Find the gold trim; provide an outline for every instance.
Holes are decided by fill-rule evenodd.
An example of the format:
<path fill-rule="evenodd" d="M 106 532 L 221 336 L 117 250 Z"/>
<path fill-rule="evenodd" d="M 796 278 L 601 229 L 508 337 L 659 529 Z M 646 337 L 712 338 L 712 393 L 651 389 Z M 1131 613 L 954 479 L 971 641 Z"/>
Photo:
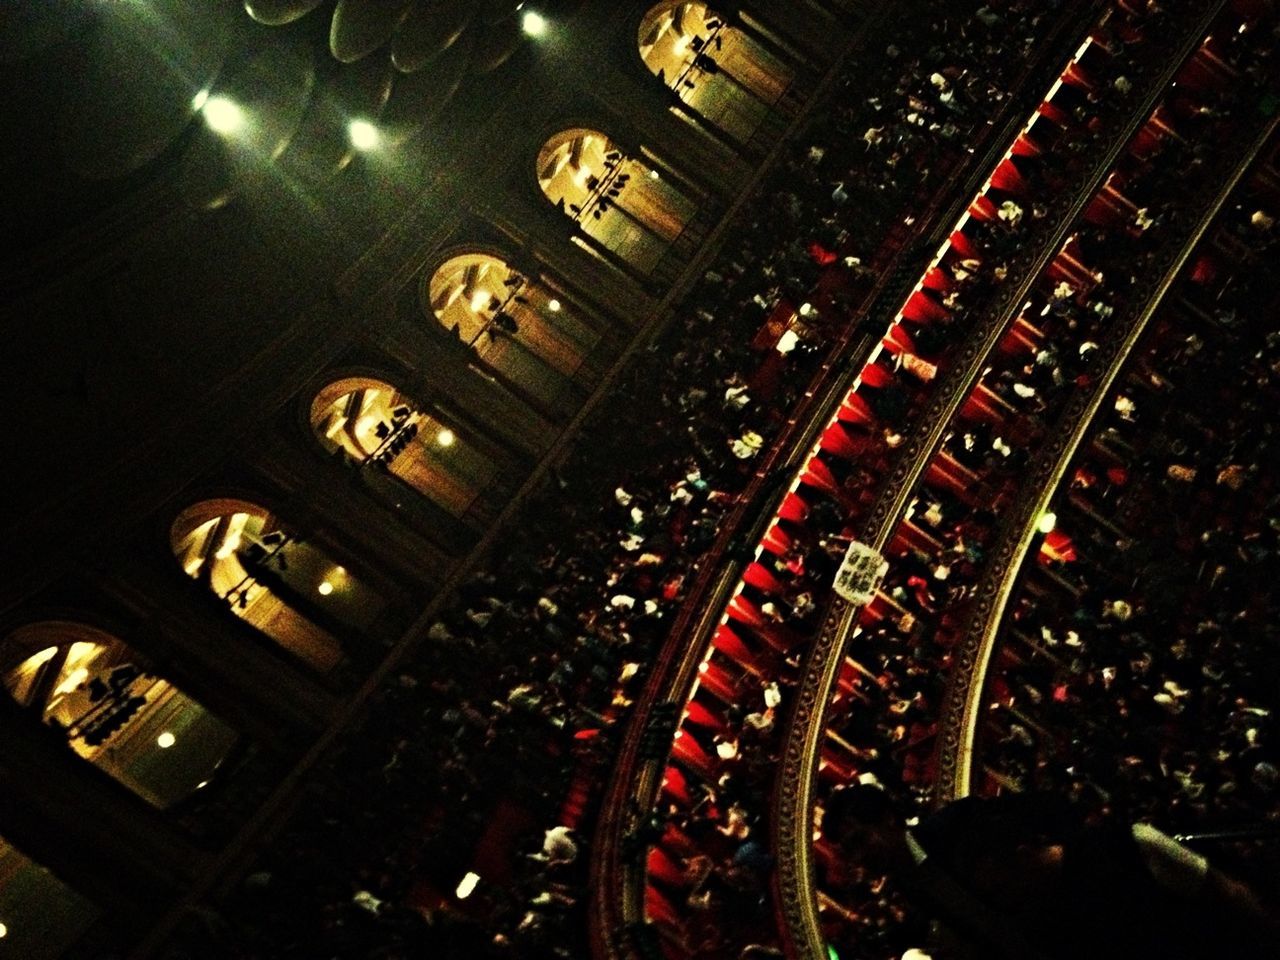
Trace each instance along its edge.
<path fill-rule="evenodd" d="M 1174 77 L 1226 2 L 1218 0 L 1188 27 L 1174 54 L 1164 61 L 1141 103 L 1115 135 L 1112 144 L 1077 187 L 1049 206 L 1060 210 L 1059 225 L 1032 256 L 1024 252 L 1008 266 L 1025 277 L 1016 287 L 1005 287 L 994 305 L 980 340 L 971 340 L 955 359 L 953 373 L 921 415 L 922 428 L 899 449 L 897 466 L 881 485 L 868 524 L 867 542 L 881 551 L 895 528 L 913 489 L 926 468 L 950 420 L 972 388 L 987 355 L 995 348 L 1033 283 L 1057 253 L 1076 220 L 1090 202 L 1125 147 L 1150 116 Z M 777 858 L 777 897 L 784 922 L 780 934 L 788 956 L 825 960 L 827 952 L 819 921 L 811 855 L 816 757 L 825 724 L 825 714 L 842 658 L 836 653 L 843 650 L 861 611 L 837 600 L 830 609 L 819 637 L 806 661 L 784 747 L 774 803 L 774 848 Z"/>
<path fill-rule="evenodd" d="M 1280 122 L 1280 115 L 1268 122 L 1200 218 L 1196 228 L 1166 268 L 1142 311 L 1133 318 L 1122 340 L 1112 341 L 1107 373 L 1094 384 L 1090 393 L 1071 402 L 1058 422 L 1074 424 L 1044 450 L 1023 488 L 1035 494 L 1022 497 L 1012 516 L 1009 531 L 993 554 L 996 559 L 978 588 L 975 609 L 956 654 L 956 662 L 939 729 L 939 773 L 934 795 L 941 799 L 956 799 L 971 791 L 973 753 L 988 668 L 1008 605 L 1036 536 L 1038 520 L 1055 497 L 1062 480 L 1102 404 L 1144 332 L 1150 320 L 1231 195 Z"/>

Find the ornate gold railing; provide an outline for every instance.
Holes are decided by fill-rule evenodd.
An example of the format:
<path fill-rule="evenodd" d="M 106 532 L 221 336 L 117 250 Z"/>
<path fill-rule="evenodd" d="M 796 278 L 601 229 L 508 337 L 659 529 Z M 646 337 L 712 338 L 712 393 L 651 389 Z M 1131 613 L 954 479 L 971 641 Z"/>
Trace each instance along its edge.
<path fill-rule="evenodd" d="M 1120 332 L 1101 347 L 1103 374 L 1087 388 L 1072 398 L 1024 482 L 1023 491 L 1011 509 L 987 569 L 978 587 L 962 638 L 954 652 L 954 665 L 940 720 L 938 766 L 935 795 L 940 802 L 964 796 L 970 791 L 973 753 L 988 668 L 1007 606 L 1036 538 L 1039 520 L 1049 505 L 1102 404 L 1146 330 L 1150 320 L 1234 190 L 1280 124 L 1280 114 L 1263 124 L 1251 141 L 1242 137 L 1240 158 L 1221 187 L 1192 222 L 1196 225 L 1179 249 L 1169 251 L 1146 284 L 1136 301 L 1146 300 L 1142 309 L 1128 319 Z"/>
<path fill-rule="evenodd" d="M 925 409 L 917 417 L 917 429 L 897 451 L 895 467 L 880 485 L 861 540 L 882 551 L 899 523 L 908 500 L 941 441 L 946 428 L 980 376 L 985 359 L 998 344 L 1040 274 L 1058 252 L 1070 231 L 1135 133 L 1144 125 L 1178 69 L 1194 50 L 1225 3 L 1217 0 L 1191 14 L 1182 31 L 1163 41 L 1167 54 L 1154 71 L 1132 71 L 1143 83 L 1142 94 L 1127 117 L 1076 184 L 1059 195 L 1045 215 L 1055 226 L 1021 251 L 1008 268 L 1023 279 L 1003 288 L 981 325 L 961 349 Z M 819 959 L 827 955 L 820 927 L 811 855 L 816 760 L 825 731 L 826 709 L 842 665 L 842 652 L 863 608 L 834 597 L 807 657 L 796 690 L 774 797 L 773 844 L 777 859 L 777 900 L 782 916 L 782 939 L 788 955 Z"/>
<path fill-rule="evenodd" d="M 627 835 L 639 826 L 658 797 L 664 764 L 655 761 L 641 764 L 636 747 L 656 705 L 686 700 L 704 651 L 738 580 L 742 564 L 725 560 L 729 540 L 755 543 L 786 489 L 762 492 L 780 476 L 789 478 L 811 454 L 816 440 L 851 387 L 875 342 L 865 338 L 855 343 L 847 330 L 814 382 L 808 393 L 788 420 L 787 429 L 774 446 L 772 459 L 763 463 L 711 549 L 656 662 L 644 694 L 637 701 L 607 789 L 593 846 L 590 927 L 596 957 L 617 957 L 628 952 L 627 931 L 644 920 L 645 865 L 619 853 Z M 908 242 L 894 257 L 865 301 L 869 329 L 886 329 L 893 320 L 900 304 L 914 290 L 914 259 Z M 995 118 L 977 140 L 965 170 L 981 175 L 986 161 L 999 162 L 985 151 L 1006 150 L 1021 130 L 1010 126 L 1040 99 L 1013 98 L 1003 108 L 1008 119 Z M 1064 43 L 1079 44 L 1093 24 L 1076 15 L 1058 22 L 1046 47 L 1059 50 Z M 940 223 L 950 222 L 940 214 L 952 191 L 937 195 L 927 210 L 917 214 L 918 237 L 928 236 Z M 1061 73 L 1059 64 L 1046 57 L 1027 68 L 1022 82 L 1042 79 L 1049 68 Z M 859 31 L 850 49 L 856 49 L 873 26 L 892 12 L 882 5 Z M 1110 0 L 1090 0 L 1088 11 L 1094 14 Z M 844 57 L 828 73 L 822 87 L 828 87 Z"/>

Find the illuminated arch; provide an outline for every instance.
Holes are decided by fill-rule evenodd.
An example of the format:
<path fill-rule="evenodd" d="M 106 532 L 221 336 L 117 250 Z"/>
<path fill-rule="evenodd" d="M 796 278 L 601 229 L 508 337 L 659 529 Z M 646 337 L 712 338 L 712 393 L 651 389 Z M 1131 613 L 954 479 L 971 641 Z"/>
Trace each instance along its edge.
<path fill-rule="evenodd" d="M 559 133 L 548 140 L 538 154 L 536 168 L 539 186 L 550 201 L 567 214 L 594 243 L 643 272 L 650 273 L 696 213 L 696 205 L 653 167 L 620 151 L 603 133 L 579 127 Z"/>
<path fill-rule="evenodd" d="M 242 500 L 210 500 L 193 505 L 179 514 L 171 529 L 171 549 L 187 575 L 203 583 L 236 614 L 313 668 L 326 673 L 339 663 L 344 653 L 332 630 L 340 625 L 367 626 L 385 606 L 380 597 L 319 549 L 283 528 L 265 509 Z"/>
<path fill-rule="evenodd" d="M 158 808 L 166 808 L 206 786 L 237 740 L 237 733 L 170 682 L 151 673 L 144 660 L 119 638 L 85 624 L 63 621 L 46 621 L 22 626 L 5 637 L 1 665 L 5 690 L 24 711 L 64 736 L 73 751 Z"/>
<path fill-rule="evenodd" d="M 574 309 L 538 278 L 523 275 L 497 256 L 482 252 L 466 252 L 448 258 L 432 275 L 425 291 L 428 308 L 441 325 L 474 350 L 477 357 L 506 380 L 544 404 L 555 404 L 563 393 L 568 379 L 579 371 L 587 354 L 600 339 Z"/>
<path fill-rule="evenodd" d="M 399 480 L 452 516 L 464 520 L 477 507 L 481 496 L 497 476 L 494 463 L 451 428 L 423 410 L 417 402 L 383 381 L 366 377 L 352 377 L 333 382 L 319 392 L 312 402 L 310 420 L 316 436 L 329 452 L 341 452 L 360 468 L 377 470 Z"/>
<path fill-rule="evenodd" d="M 790 69 L 739 28 L 730 25 L 724 17 L 704 3 L 667 1 L 652 7 L 641 21 L 638 38 L 640 55 L 646 66 L 678 95 L 681 102 L 739 141 L 746 141 L 756 132 L 770 109 L 782 99 L 794 79 Z"/>

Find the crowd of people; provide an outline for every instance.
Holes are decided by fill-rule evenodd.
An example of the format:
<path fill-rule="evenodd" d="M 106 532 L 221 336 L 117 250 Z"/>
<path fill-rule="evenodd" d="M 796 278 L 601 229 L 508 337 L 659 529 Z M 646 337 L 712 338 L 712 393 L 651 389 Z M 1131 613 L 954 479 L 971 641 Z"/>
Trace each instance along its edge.
<path fill-rule="evenodd" d="M 918 490 L 909 522 L 900 527 L 890 550 L 893 560 L 882 598 L 868 609 L 852 652 L 858 665 L 845 680 L 874 679 L 842 689 L 832 709 L 828 788 L 859 781 L 889 784 L 908 816 L 921 815 L 931 802 L 933 740 L 953 643 L 966 623 L 966 612 L 999 526 L 1000 507 L 1012 499 L 1034 446 L 1074 390 L 1097 375 L 1090 362 L 1123 320 L 1141 307 L 1167 255 L 1162 244 L 1182 245 L 1195 218 L 1187 191 L 1205 203 L 1217 189 L 1224 167 L 1211 159 L 1218 149 L 1231 156 L 1256 129 L 1247 110 L 1255 93 L 1243 87 L 1186 91 L 1194 79 L 1183 73 L 1177 102 L 1160 114 L 1162 125 L 1177 113 L 1174 129 L 1195 135 L 1155 145 L 1145 131 L 1136 138 L 1112 180 L 1085 215 L 1082 231 L 1059 255 L 1027 302 L 1036 330 L 1016 328 L 990 364 Z M 913 930 L 901 920 L 905 908 L 874 874 L 862 876 L 826 844 L 818 844 L 828 870 L 825 889 L 854 906 L 832 934 L 840 949 Z M 1070 712 L 1078 718 L 1090 716 L 1087 706 L 1055 700 L 1040 730 L 1050 730 Z M 1097 755 L 1100 765 L 1112 764 L 1130 728 L 1111 724 L 1112 740 Z M 1029 728 L 1014 721 L 1005 743 L 1014 751 L 1028 747 Z M 1229 57 L 1241 67 L 1270 55 L 1265 45 Z M 1026 782 L 1016 777 L 995 777 L 988 787 L 1015 790 Z M 1149 716 L 1140 721 L 1158 739 L 1159 721 Z M 1166 798 L 1153 797 L 1144 814 L 1154 815 Z M 1213 150 L 1192 150 L 1191 143 L 1212 143 Z M 1205 116 L 1212 117 L 1211 129 L 1195 129 Z M 1017 698 L 1019 708 L 1033 711 L 1025 696 Z M 1212 515 L 1201 515 L 1198 522 L 1212 528 Z"/>
<path fill-rule="evenodd" d="M 800 396 L 883 269 L 910 243 L 912 220 L 939 196 L 1066 12 L 1029 0 L 981 5 L 969 0 L 898 20 L 882 41 L 884 56 L 850 63 L 817 120 L 793 143 L 671 325 L 624 377 L 489 569 L 476 574 L 372 700 L 367 716 L 309 780 L 288 823 L 235 890 L 191 919 L 172 957 L 579 957 L 588 955 L 583 900 L 591 816 L 626 715 L 696 571 Z M 791 494 L 735 608 L 742 617 L 721 627 L 715 646 L 733 654 L 708 661 L 676 745 L 660 811 L 629 841 L 652 869 L 650 913 L 683 956 L 765 955 L 773 924 L 766 894 L 772 861 L 765 813 L 788 701 L 807 635 L 819 623 L 836 564 L 937 374 L 1053 214 L 1054 202 L 1033 199 L 1071 186 L 1162 49 L 1141 30 L 1160 9 L 1125 13 L 1122 5 L 1074 87 L 1068 83 L 1053 133 L 992 188 L 966 236 L 934 270 L 918 322 L 902 323 L 832 434 L 800 497 Z M 945 667 L 922 625 L 941 606 L 937 572 L 896 564 L 857 641 L 869 652 L 846 670 L 840 689 L 863 709 L 836 710 L 847 752 L 823 760 L 838 775 L 910 782 L 903 749 L 925 739 L 924 693 Z M 1080 345 L 1097 335 L 1124 297 L 1071 274 L 1034 293 L 1047 312 L 1029 321 L 1035 360 L 1009 350 L 987 379 L 990 394 L 1028 420 L 1047 418 L 1089 361 Z M 1134 244 L 1080 243 L 1079 262 L 1137 269 L 1160 225 L 1177 214 L 1137 169 L 1121 191 L 1135 206 L 1123 223 L 1098 214 L 1098 230 L 1128 232 Z M 886 891 L 884 911 L 848 911 L 861 956 L 923 935 Z M 996 484 L 1016 437 L 974 437 L 975 456 L 957 431 L 947 455 Z M 779 302 L 801 307 L 794 348 L 783 354 L 756 336 Z M 981 560 L 981 535 L 949 541 L 952 568 Z M 960 510 L 962 498 L 940 489 L 936 503 L 918 502 L 917 519 Z"/>
<path fill-rule="evenodd" d="M 1134 60 L 1160 56 L 1160 46 L 1142 49 L 1139 30 L 1109 54 L 1104 31 L 1087 63 L 1076 65 L 1053 99 L 1054 118 L 1038 121 L 977 204 L 886 343 L 882 359 L 868 368 L 767 536 L 715 637 L 665 773 L 662 818 L 651 826 L 649 913 L 693 956 L 732 956 L 770 935 L 768 813 L 788 690 L 794 682 L 807 639 L 822 620 L 836 564 L 868 513 L 906 432 L 917 424 L 932 383 L 952 360 L 953 348 L 992 310 L 1015 256 L 1031 260 L 1036 242 L 1051 243 L 1053 220 L 1035 198 L 1068 188 L 1083 172 L 1071 144 L 1105 145 L 1092 108 L 1120 117 L 1131 88 L 1116 90 L 1114 79 L 1140 73 Z M 869 608 L 867 636 L 856 640 L 867 661 L 848 661 L 823 762 L 826 773 L 902 780 L 903 743 L 926 740 L 927 727 L 915 718 L 930 711 L 922 688 L 938 686 L 946 670 L 925 629 L 943 599 L 928 593 L 939 575 L 962 582 L 966 566 L 976 571 L 991 505 L 980 487 L 964 490 L 975 516 L 943 516 L 940 498 L 919 509 L 948 534 L 947 555 L 920 570 L 923 553 L 896 549 L 884 596 Z M 1065 251 L 1022 309 L 1037 318 L 1030 353 L 1049 376 L 1037 414 L 1049 416 L 1089 357 L 1054 359 L 1048 345 L 1074 350 L 1104 325 L 1115 308 L 1094 292 L 1099 280 Z M 849 912 L 858 929 L 857 944 L 839 943 L 860 955 L 881 956 L 876 926 L 897 942 L 912 930 L 895 903 L 888 910 Z M 1016 386 L 1027 360 L 1022 347 L 998 354 L 979 391 L 995 400 L 1010 381 Z M 1117 271 L 1142 269 L 1154 245 L 1117 241 Z M 1110 227 L 1127 241 L 1139 229 L 1123 221 Z M 984 421 L 978 408 L 965 420 L 976 430 Z M 758 918 L 758 923 L 727 920 L 730 915 Z M 876 663 L 877 638 L 886 657 Z M 1009 390 L 1022 405 L 1022 391 Z"/>
<path fill-rule="evenodd" d="M 1256 826 L 1274 816 L 1280 783 L 1280 742 L 1275 729 L 1278 601 L 1273 588 L 1280 529 L 1275 427 L 1267 413 L 1280 398 L 1280 339 L 1270 322 L 1277 304 L 1264 264 L 1275 242 L 1273 220 L 1280 199 L 1272 181 L 1256 180 L 1235 203 L 1184 291 L 1113 398 L 1055 504 L 1066 541 L 1043 553 L 1015 597 L 1004 656 L 988 694 L 993 709 L 980 752 L 988 772 L 984 788 L 1051 789 L 1078 799 L 1088 810 L 1157 823 L 1169 832 L 1192 833 Z"/>

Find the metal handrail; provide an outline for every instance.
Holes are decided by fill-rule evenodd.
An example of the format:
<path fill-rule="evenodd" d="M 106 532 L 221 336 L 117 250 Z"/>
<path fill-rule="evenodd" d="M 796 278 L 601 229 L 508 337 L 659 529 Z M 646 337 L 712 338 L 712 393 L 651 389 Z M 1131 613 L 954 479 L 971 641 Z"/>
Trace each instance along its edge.
<path fill-rule="evenodd" d="M 881 550 L 897 526 L 908 499 L 950 421 L 981 372 L 985 357 L 996 347 L 1036 278 L 1056 254 L 1071 226 L 1095 193 L 1121 152 L 1146 119 L 1174 75 L 1224 4 L 1219 0 L 1188 26 L 1187 32 L 1152 81 L 1146 93 L 1104 151 L 1062 206 L 1056 228 L 1042 238 L 1024 266 L 1023 281 L 1004 288 L 978 336 L 972 338 L 957 358 L 958 363 L 919 418 L 920 430 L 900 448 L 898 465 L 882 485 L 869 516 L 864 541 Z M 777 857 L 778 900 L 784 913 L 783 939 L 790 955 L 819 958 L 826 954 L 816 907 L 816 893 L 810 854 L 815 783 L 814 763 L 825 728 L 826 711 L 842 659 L 836 654 L 845 647 L 862 609 L 837 598 L 804 665 L 785 744 L 774 813 L 774 847 Z"/>
<path fill-rule="evenodd" d="M 1280 124 L 1280 114 L 1261 126 L 1252 143 L 1243 148 L 1237 165 L 1197 219 L 1195 228 L 1163 272 L 1155 275 L 1143 309 L 1132 320 L 1122 337 L 1104 345 L 1105 372 L 1067 406 L 1052 440 L 1034 464 L 1023 489 L 1028 490 L 1010 512 L 1002 533 L 991 553 L 993 561 L 976 590 L 971 616 L 953 657 L 955 664 L 940 721 L 938 776 L 936 795 L 940 801 L 965 796 L 972 790 L 973 756 L 987 671 L 1003 623 L 1005 611 L 1037 535 L 1038 520 L 1052 502 L 1073 459 L 1109 391 L 1158 308 L 1234 190 Z"/>

